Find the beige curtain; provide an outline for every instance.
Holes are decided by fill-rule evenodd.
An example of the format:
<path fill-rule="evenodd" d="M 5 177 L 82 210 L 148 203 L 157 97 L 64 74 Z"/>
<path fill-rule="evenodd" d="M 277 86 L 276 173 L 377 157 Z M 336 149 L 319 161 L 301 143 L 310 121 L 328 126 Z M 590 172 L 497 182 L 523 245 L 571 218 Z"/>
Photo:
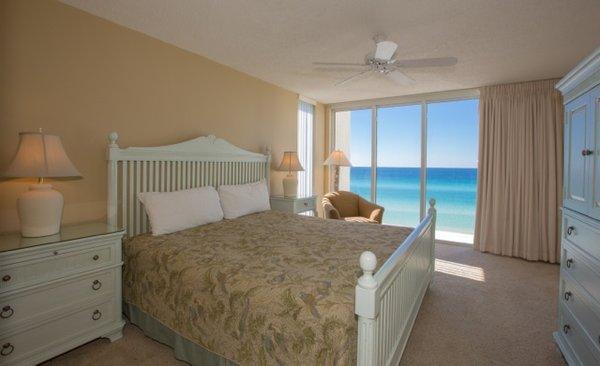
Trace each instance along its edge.
<path fill-rule="evenodd" d="M 538 81 L 485 87 L 481 89 L 480 104 L 479 170 L 476 223 L 474 245 L 478 251 L 555 263 L 560 260 L 559 213 L 562 197 L 563 108 L 561 95 L 553 88 L 557 80 Z"/>

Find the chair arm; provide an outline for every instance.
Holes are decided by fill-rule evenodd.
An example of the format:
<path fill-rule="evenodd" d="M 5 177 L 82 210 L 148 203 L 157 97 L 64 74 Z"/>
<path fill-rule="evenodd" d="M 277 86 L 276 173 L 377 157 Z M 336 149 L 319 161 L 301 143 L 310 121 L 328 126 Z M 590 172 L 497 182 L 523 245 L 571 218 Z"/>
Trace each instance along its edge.
<path fill-rule="evenodd" d="M 384 207 L 368 201 L 360 197 L 359 208 L 360 217 L 361 216 L 365 217 L 378 222 L 381 223 L 382 221 L 384 211 Z"/>
<path fill-rule="evenodd" d="M 339 212 L 331 203 L 327 198 L 323 198 L 322 202 L 324 217 L 327 219 L 341 219 L 341 216 Z"/>

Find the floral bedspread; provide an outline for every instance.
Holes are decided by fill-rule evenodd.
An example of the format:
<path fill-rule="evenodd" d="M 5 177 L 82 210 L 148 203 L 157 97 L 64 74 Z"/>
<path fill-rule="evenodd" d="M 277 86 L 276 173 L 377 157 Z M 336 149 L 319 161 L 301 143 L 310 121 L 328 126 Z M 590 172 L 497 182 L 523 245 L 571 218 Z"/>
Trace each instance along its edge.
<path fill-rule="evenodd" d="M 411 232 L 409 228 L 321 219 L 272 211 L 267 211 L 160 236 L 140 235 L 124 242 L 124 299 L 186 338 L 223 357 L 243 365 L 350 365 L 356 363 L 357 324 L 354 312 L 354 289 L 361 272 L 358 261 L 361 251 L 372 250 L 377 256 L 380 266 Z"/>

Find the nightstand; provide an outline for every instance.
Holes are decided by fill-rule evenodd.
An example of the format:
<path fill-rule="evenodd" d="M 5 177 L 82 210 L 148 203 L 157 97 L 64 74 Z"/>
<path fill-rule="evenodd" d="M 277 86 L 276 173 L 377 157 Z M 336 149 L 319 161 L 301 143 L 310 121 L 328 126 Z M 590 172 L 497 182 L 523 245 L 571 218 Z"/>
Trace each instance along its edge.
<path fill-rule="evenodd" d="M 271 196 L 270 201 L 271 209 L 274 210 L 292 213 L 300 213 L 310 211 L 312 211 L 316 217 L 317 215 L 316 204 L 316 200 L 317 196 L 301 197 L 293 197 L 275 196 Z"/>
<path fill-rule="evenodd" d="M 121 247 L 123 231 L 102 222 L 64 226 L 59 234 L 37 238 L 22 238 L 20 234 L 0 235 L 0 364 L 21 365 L 37 364 L 99 337 L 105 337 L 113 341 L 121 338 L 124 322 L 122 318 L 121 279 L 122 254 Z"/>

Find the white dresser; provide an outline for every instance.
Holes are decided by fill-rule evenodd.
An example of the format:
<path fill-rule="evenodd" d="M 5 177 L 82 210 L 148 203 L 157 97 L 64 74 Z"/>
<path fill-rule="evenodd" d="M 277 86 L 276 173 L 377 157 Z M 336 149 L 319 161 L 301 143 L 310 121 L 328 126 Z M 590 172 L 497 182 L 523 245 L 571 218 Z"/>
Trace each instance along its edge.
<path fill-rule="evenodd" d="M 600 365 L 600 47 L 559 82 L 556 87 L 563 93 L 565 104 L 564 154 L 564 179 L 560 277 L 559 296 L 559 329 L 554 333 L 554 337 L 569 365 Z"/>
<path fill-rule="evenodd" d="M 121 242 L 124 232 L 101 223 L 93 223 L 63 227 L 60 234 L 49 237 L 37 238 L 21 238 L 18 234 L 0 236 L 0 365 L 34 365 L 99 337 L 106 337 L 113 341 L 122 337 L 121 268 Z"/>

